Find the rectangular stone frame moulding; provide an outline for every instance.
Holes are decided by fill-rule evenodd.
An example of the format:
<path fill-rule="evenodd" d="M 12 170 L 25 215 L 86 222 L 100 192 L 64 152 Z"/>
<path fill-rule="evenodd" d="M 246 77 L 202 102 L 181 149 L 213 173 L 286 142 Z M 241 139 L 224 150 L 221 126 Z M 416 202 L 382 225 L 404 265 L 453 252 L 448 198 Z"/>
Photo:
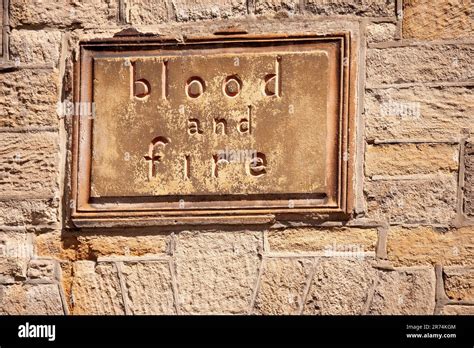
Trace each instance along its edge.
<path fill-rule="evenodd" d="M 149 36 L 118 36 L 108 39 L 96 39 L 80 43 L 80 58 L 75 67 L 74 97 L 76 106 L 73 127 L 70 218 L 76 227 L 105 227 L 222 224 L 252 224 L 302 220 L 341 221 L 349 219 L 353 209 L 356 70 L 357 53 L 349 32 L 333 32 L 326 34 L 242 34 L 186 38 L 185 43 L 169 38 Z M 223 149 L 252 149 L 252 160 L 233 161 Z"/>

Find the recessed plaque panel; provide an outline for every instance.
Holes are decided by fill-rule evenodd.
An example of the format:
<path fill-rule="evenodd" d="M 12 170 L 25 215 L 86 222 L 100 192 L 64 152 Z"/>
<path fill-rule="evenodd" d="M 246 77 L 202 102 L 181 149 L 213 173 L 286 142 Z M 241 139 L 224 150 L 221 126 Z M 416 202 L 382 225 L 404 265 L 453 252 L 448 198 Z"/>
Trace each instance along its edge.
<path fill-rule="evenodd" d="M 347 36 L 336 37 L 297 37 L 293 38 L 235 37 L 228 39 L 195 39 L 184 45 L 171 41 L 141 40 L 140 45 L 132 39 L 83 44 L 76 98 L 82 112 L 77 115 L 75 125 L 74 211 L 73 218 L 77 225 L 94 226 L 105 222 L 109 225 L 119 225 L 141 221 L 147 224 L 192 223 L 220 221 L 239 222 L 245 217 L 270 217 L 275 214 L 287 215 L 317 213 L 346 215 L 347 211 L 349 126 L 348 104 L 349 52 L 346 45 Z"/>

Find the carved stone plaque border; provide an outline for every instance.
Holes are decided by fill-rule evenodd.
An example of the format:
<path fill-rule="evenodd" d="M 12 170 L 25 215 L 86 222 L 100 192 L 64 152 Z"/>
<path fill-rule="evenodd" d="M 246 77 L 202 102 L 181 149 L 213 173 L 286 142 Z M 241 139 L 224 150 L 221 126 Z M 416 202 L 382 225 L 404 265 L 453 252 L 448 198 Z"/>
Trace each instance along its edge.
<path fill-rule="evenodd" d="M 218 36 L 187 38 L 185 44 L 172 38 L 159 38 L 148 36 L 117 37 L 80 42 L 80 58 L 75 67 L 74 99 L 76 105 L 93 104 L 94 61 L 104 58 L 131 60 L 135 57 L 147 56 L 152 57 L 171 51 L 186 54 L 212 49 L 233 48 L 261 49 L 276 47 L 281 50 L 300 45 L 313 45 L 317 49 L 328 48 L 333 54 L 328 56 L 335 71 L 328 84 L 334 106 L 328 109 L 327 119 L 329 146 L 325 151 L 326 163 L 324 182 L 327 188 L 325 195 L 311 193 L 283 194 L 262 193 L 249 195 L 243 194 L 185 195 L 175 194 L 164 197 L 154 196 L 130 196 L 106 197 L 91 194 L 91 174 L 93 170 L 93 118 L 75 114 L 73 125 L 72 160 L 71 181 L 72 185 L 70 211 L 73 224 L 78 227 L 102 227 L 223 224 L 248 224 L 269 223 L 280 220 L 323 220 L 348 220 L 352 214 L 355 123 L 355 107 L 356 53 L 349 33 L 324 35 L 289 35 L 273 34 L 261 35 L 239 34 L 222 37 Z"/>

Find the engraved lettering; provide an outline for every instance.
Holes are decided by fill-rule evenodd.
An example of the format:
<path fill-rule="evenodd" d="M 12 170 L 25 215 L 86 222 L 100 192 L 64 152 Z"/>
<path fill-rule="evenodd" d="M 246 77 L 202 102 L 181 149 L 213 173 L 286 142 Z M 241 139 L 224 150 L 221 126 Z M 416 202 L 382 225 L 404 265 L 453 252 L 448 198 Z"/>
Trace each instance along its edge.
<path fill-rule="evenodd" d="M 130 65 L 131 89 L 131 98 L 144 99 L 150 95 L 151 91 L 151 86 L 148 80 L 141 78 L 143 79 L 137 79 L 136 74 L 136 62 L 132 62 Z"/>
<path fill-rule="evenodd" d="M 166 138 L 162 136 L 158 136 L 152 140 L 149 146 L 148 154 L 144 156 L 144 159 L 149 162 L 148 178 L 150 180 L 157 175 L 157 167 L 159 163 L 163 161 L 164 155 L 164 150 L 166 146 L 170 141 Z"/>
<path fill-rule="evenodd" d="M 188 120 L 188 133 L 191 135 L 198 134 L 202 134 L 203 132 L 203 131 L 200 126 L 200 122 L 198 119 L 194 118 Z"/>
<path fill-rule="evenodd" d="M 240 93 L 242 86 L 242 82 L 238 76 L 234 75 L 232 76 L 228 76 L 224 81 L 223 89 L 225 94 L 226 95 L 230 97 L 235 97 Z"/>
<path fill-rule="evenodd" d="M 229 163 L 228 159 L 226 158 L 226 154 L 219 153 L 218 155 L 213 155 L 212 175 L 214 178 L 218 178 L 218 169 L 220 165 L 227 164 Z"/>
<path fill-rule="evenodd" d="M 188 97 L 195 99 L 199 97 L 204 93 L 205 89 L 205 82 L 200 77 L 194 76 L 189 79 L 186 84 L 186 93 Z"/>
<path fill-rule="evenodd" d="M 227 133 L 227 121 L 224 119 L 214 119 L 214 133 L 217 134 L 226 135 Z"/>
<path fill-rule="evenodd" d="M 269 74 L 266 75 L 264 79 L 264 94 L 268 96 L 275 96 L 280 97 L 281 95 L 281 58 L 279 55 L 276 59 L 275 66 L 275 73 Z"/>
<path fill-rule="evenodd" d="M 252 176 L 256 177 L 260 177 L 266 174 L 266 170 L 267 162 L 265 154 L 261 153 L 262 152 L 257 152 L 255 157 L 250 161 L 249 160 L 249 164 L 247 168 L 247 173 Z"/>

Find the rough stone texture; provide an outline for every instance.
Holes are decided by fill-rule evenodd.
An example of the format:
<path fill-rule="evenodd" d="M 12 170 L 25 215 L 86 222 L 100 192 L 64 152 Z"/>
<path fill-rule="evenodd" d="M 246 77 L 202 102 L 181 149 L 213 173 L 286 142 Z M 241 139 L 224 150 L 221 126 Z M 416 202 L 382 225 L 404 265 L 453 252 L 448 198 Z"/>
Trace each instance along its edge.
<path fill-rule="evenodd" d="M 367 200 L 368 212 L 368 216 L 375 219 L 386 219 L 392 223 L 416 223 L 447 224 L 452 222 L 456 214 L 456 204 L 457 182 L 455 175 L 440 175 L 419 177 L 419 179 L 395 180 L 379 180 L 367 181 L 365 187 L 365 192 Z"/>
<path fill-rule="evenodd" d="M 45 65 L 55 67 L 58 65 L 60 52 L 61 38 L 61 32 L 57 31 L 50 31 L 12 30 L 9 37 L 10 45 L 10 56 L 11 60 L 26 64 L 39 65 Z"/>
<path fill-rule="evenodd" d="M 473 22 L 474 7 L 471 0 L 441 0 L 434 3 L 430 0 L 405 0 L 403 3 L 403 37 L 428 40 L 455 38 L 472 37 L 474 29 L 474 20 Z"/>
<path fill-rule="evenodd" d="M 451 267 L 445 267 L 443 270 L 443 274 L 445 290 L 448 297 L 453 300 L 462 301 L 470 301 L 474 302 L 474 267 L 465 268 Z"/>
<path fill-rule="evenodd" d="M 10 23 L 12 27 L 31 26 L 66 27 L 84 27 L 89 28 L 107 26 L 113 26 L 118 20 L 118 0 L 87 0 L 79 1 L 59 0 L 35 1 L 33 7 L 31 0 L 10 0 Z"/>
<path fill-rule="evenodd" d="M 467 129 L 474 133 L 474 124 L 471 117 L 474 112 L 474 95 L 472 87 L 442 87 L 438 88 L 416 87 L 408 89 L 375 89 L 367 91 L 365 101 L 366 133 L 367 139 L 414 139 L 443 140 L 458 138 L 462 129 Z M 410 111 L 419 111 L 418 117 L 413 117 Z"/>
<path fill-rule="evenodd" d="M 374 0 L 368 1 L 334 0 L 308 0 L 306 3 L 306 9 L 316 14 L 329 15 L 353 15 L 362 16 L 381 17 L 385 16 L 389 17 L 395 15 L 395 0 Z"/>
<path fill-rule="evenodd" d="M 127 294 L 129 309 L 132 314 L 176 314 L 173 294 L 169 262 L 164 260 L 163 262 L 152 262 L 134 263 L 128 262 L 123 266 L 122 271 L 125 278 L 125 283 Z"/>
<path fill-rule="evenodd" d="M 6 232 L 2 232 L 0 228 L 0 283 L 9 284 L 26 279 L 27 268 L 28 260 L 34 256 L 33 239 L 31 234 L 18 231 Z"/>
<path fill-rule="evenodd" d="M 420 269 L 409 269 L 390 272 L 379 272 L 379 278 L 375 288 L 372 301 L 369 308 L 369 314 L 388 315 L 412 315 L 419 314 L 431 315 L 434 313 L 435 301 L 435 287 L 436 281 L 434 268 L 426 268 Z"/>
<path fill-rule="evenodd" d="M 191 21 L 205 19 L 226 18 L 242 16 L 247 14 L 247 6 L 245 0 L 224 0 L 217 2 L 210 0 L 171 0 L 172 5 L 175 10 L 177 21 Z"/>
<path fill-rule="evenodd" d="M 446 305 L 442 310 L 441 314 L 448 315 L 474 315 L 474 306 L 462 305 Z"/>
<path fill-rule="evenodd" d="M 58 73 L 54 70 L 19 70 L 0 74 L 0 127 L 50 126 L 51 127 L 57 127 L 57 101 L 58 103 L 57 91 Z"/>
<path fill-rule="evenodd" d="M 345 259 L 343 258 L 323 258 L 318 262 L 316 274 L 314 275 L 304 307 L 304 314 L 342 315 L 357 314 L 363 314 L 365 305 L 368 300 L 369 290 L 375 280 L 376 272 L 372 267 L 370 261 Z"/>
<path fill-rule="evenodd" d="M 474 72 L 472 68 L 472 62 L 474 58 L 474 46 L 466 44 L 455 44 L 449 45 L 433 45 L 401 47 L 378 49 L 367 49 L 367 84 L 372 85 L 419 82 L 450 81 L 465 81 L 474 79 Z"/>
<path fill-rule="evenodd" d="M 466 144 L 465 151 L 465 169 L 464 194 L 464 210 L 466 214 L 470 217 L 474 218 L 474 141 L 471 141 Z"/>
<path fill-rule="evenodd" d="M 300 253 L 322 251 L 329 248 L 340 247 L 358 246 L 365 251 L 374 251 L 377 241 L 377 229 L 335 229 L 296 228 L 294 229 L 287 229 L 279 231 L 268 231 L 268 241 L 271 252 L 279 252 Z"/>
<path fill-rule="evenodd" d="M 454 145 L 436 144 L 396 144 L 394 145 L 370 145 L 366 147 L 365 166 L 365 172 L 366 176 L 383 175 L 399 175 L 422 174 L 441 172 L 455 172 L 458 168 L 458 157 L 459 159 L 458 147 Z"/>
<path fill-rule="evenodd" d="M 250 310 L 251 296 L 256 283 L 258 270 L 258 251 L 263 244 L 261 232 L 257 233 L 249 231 L 229 231 L 227 232 L 209 232 L 203 233 L 183 232 L 179 234 L 176 253 L 177 281 L 181 313 L 204 313 L 208 314 L 227 313 L 246 313 Z"/>
<path fill-rule="evenodd" d="M 397 31 L 397 26 L 393 23 L 371 23 L 367 25 L 366 39 L 368 43 L 375 43 L 395 40 L 396 35 Z"/>
<path fill-rule="evenodd" d="M 453 229 L 447 232 L 436 231 L 429 227 L 418 227 L 413 229 L 400 227 L 395 227 L 389 230 L 387 246 L 388 259 L 396 265 L 424 265 L 428 264 L 455 265 L 471 265 L 474 258 L 474 231 L 473 227 L 469 227 L 458 229 Z"/>
<path fill-rule="evenodd" d="M 52 225 L 58 222 L 58 207 L 59 203 L 58 200 L 52 199 L 41 199 L 35 200 L 32 199 L 23 201 L 14 200 L 0 201 L 0 226 L 16 226 L 39 225 Z"/>
<path fill-rule="evenodd" d="M 63 306 L 61 300 L 58 285 L 53 284 L 22 285 L 16 284 L 17 285 L 5 286 L 0 285 L 0 314 L 17 315 L 60 315 L 64 314 Z"/>
<path fill-rule="evenodd" d="M 141 256 L 148 255 L 163 254 L 166 252 L 168 236 L 156 233 L 141 235 L 136 235 L 128 231 L 129 235 L 106 235 L 102 234 L 84 235 L 78 237 L 80 248 L 87 249 L 90 255 L 91 255 L 95 258 L 102 256 L 120 255 L 129 256 Z"/>
<path fill-rule="evenodd" d="M 284 315 L 294 314 L 298 314 L 303 301 L 304 292 L 308 277 L 311 273 L 313 262 L 311 259 L 295 258 L 288 259 L 284 258 L 269 258 L 264 260 L 262 273 L 260 283 L 254 307 L 254 313 L 267 315 L 272 314 Z"/>
<path fill-rule="evenodd" d="M 129 8 L 129 21 L 134 24 L 149 25 L 156 24 L 164 21 L 168 19 L 168 2 L 160 0 L 136 0 L 132 1 L 127 1 L 126 4 Z"/>
<path fill-rule="evenodd" d="M 264 15 L 280 13 L 297 13 L 300 9 L 300 4 L 299 0 L 255 0 L 255 14 L 259 15 L 263 14 Z"/>
<path fill-rule="evenodd" d="M 65 237 L 59 230 L 47 233 L 43 233 L 36 236 L 35 241 L 35 250 L 39 256 L 53 258 L 59 260 L 66 260 L 73 261 L 77 259 L 92 259 L 88 247 L 80 248 L 76 239 L 72 236 L 69 238 Z"/>
<path fill-rule="evenodd" d="M 121 314 L 125 314 L 120 284 L 115 264 L 109 263 L 103 263 L 97 264 L 92 261 L 78 261 L 74 263 L 72 291 L 73 314 L 98 314 L 102 315 Z"/>
<path fill-rule="evenodd" d="M 37 198 L 50 198 L 54 196 L 57 191 L 58 185 L 57 181 L 58 167 L 58 138 L 57 134 L 51 133 L 3 133 L 0 139 L 0 197 L 5 198 L 14 196 L 19 198 L 22 197 L 26 199 Z"/>
<path fill-rule="evenodd" d="M 40 259 L 38 260 L 34 259 L 29 262 L 28 266 L 27 275 L 30 280 L 46 281 L 50 282 L 54 282 L 56 279 L 56 272 L 57 266 L 55 260 L 46 260 Z"/>

